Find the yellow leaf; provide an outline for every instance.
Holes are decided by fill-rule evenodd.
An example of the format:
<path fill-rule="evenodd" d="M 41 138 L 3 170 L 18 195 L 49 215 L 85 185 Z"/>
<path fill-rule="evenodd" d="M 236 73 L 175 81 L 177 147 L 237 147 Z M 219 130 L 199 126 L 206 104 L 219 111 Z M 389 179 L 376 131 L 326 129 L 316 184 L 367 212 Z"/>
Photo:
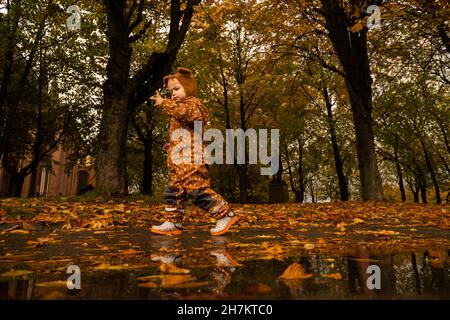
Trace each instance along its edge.
<path fill-rule="evenodd" d="M 364 223 L 365 221 L 361 219 L 357 218 L 354 218 L 353 221 L 353 223 L 358 224 Z"/>
<path fill-rule="evenodd" d="M 175 289 L 180 289 L 195 288 L 208 286 L 210 283 L 207 281 L 202 281 L 198 282 L 192 282 L 177 284 L 172 285 L 168 286 L 164 286 L 167 288 L 168 287 Z"/>
<path fill-rule="evenodd" d="M 336 226 L 337 230 L 338 228 L 340 232 L 345 232 L 346 230 L 345 226 L 347 225 L 346 223 L 342 222 L 340 224 L 339 222 Z"/>
<path fill-rule="evenodd" d="M 153 282 L 145 282 L 147 283 L 142 283 L 138 284 L 139 287 L 152 288 L 157 288 L 158 286 L 158 284 Z"/>
<path fill-rule="evenodd" d="M 46 288 L 55 287 L 66 287 L 67 285 L 67 281 L 52 281 L 50 282 L 46 282 L 38 283 L 37 282 L 36 287 L 42 287 Z"/>
<path fill-rule="evenodd" d="M 360 22 L 357 23 L 350 28 L 349 27 L 349 31 L 353 33 L 357 33 L 361 31 L 364 27 L 362 23 Z"/>
<path fill-rule="evenodd" d="M 309 250 L 311 250 L 315 248 L 315 245 L 313 244 L 308 243 L 304 245 L 304 249 Z"/>
<path fill-rule="evenodd" d="M 29 231 L 28 230 L 24 230 L 18 229 L 20 230 L 14 230 L 10 231 L 10 233 L 15 234 L 29 234 Z"/>
<path fill-rule="evenodd" d="M 305 274 L 303 268 L 300 264 L 296 263 L 292 263 L 284 272 L 279 278 L 284 279 L 290 279 L 307 278 L 311 278 L 313 274 Z"/>
<path fill-rule="evenodd" d="M 127 255 L 131 255 L 135 254 L 142 253 L 142 251 L 138 251 L 133 249 L 128 249 L 126 250 L 120 250 L 119 252 L 122 254 Z"/>
<path fill-rule="evenodd" d="M 332 274 L 321 274 L 322 277 L 335 279 L 336 280 L 340 280 L 342 279 L 342 275 L 339 273 L 334 273 Z"/>
<path fill-rule="evenodd" d="M 118 265 L 114 265 L 112 266 L 108 264 L 101 264 L 97 266 L 92 269 L 97 271 L 100 270 L 121 270 L 128 269 L 129 265 L 128 264 Z"/>
<path fill-rule="evenodd" d="M 194 281 L 196 278 L 190 275 L 168 275 L 162 278 L 161 287 L 167 288 L 168 287 L 173 287 L 180 284 L 192 281 Z"/>
<path fill-rule="evenodd" d="M 176 267 L 175 265 L 171 264 L 164 263 L 159 266 L 160 271 L 167 273 L 182 274 L 186 274 L 190 273 L 190 270 Z"/>
<path fill-rule="evenodd" d="M 281 280 L 285 283 L 288 287 L 293 289 L 301 287 L 303 284 L 304 279 L 303 278 L 289 279 L 282 278 Z"/>
<path fill-rule="evenodd" d="M 256 293 L 267 293 L 272 291 L 272 287 L 269 286 L 265 284 L 261 283 L 258 283 L 251 286 L 246 290 L 247 292 Z"/>
<path fill-rule="evenodd" d="M 400 233 L 395 231 L 389 230 L 383 230 L 375 231 L 371 231 L 355 230 L 355 233 L 361 234 L 365 234 L 381 236 L 397 235 Z"/>
<path fill-rule="evenodd" d="M 26 276 L 33 273 L 33 271 L 27 270 L 13 270 L 0 274 L 0 277 L 19 277 Z"/>

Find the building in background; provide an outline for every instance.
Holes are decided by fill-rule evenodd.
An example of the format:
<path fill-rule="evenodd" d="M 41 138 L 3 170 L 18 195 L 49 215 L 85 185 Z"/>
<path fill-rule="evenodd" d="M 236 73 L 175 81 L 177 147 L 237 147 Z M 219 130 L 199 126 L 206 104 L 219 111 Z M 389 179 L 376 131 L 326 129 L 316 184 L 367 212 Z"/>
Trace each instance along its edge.
<path fill-rule="evenodd" d="M 69 153 L 59 147 L 52 155 L 52 171 L 40 165 L 36 170 L 33 178 L 33 173 L 27 176 L 25 179 L 21 195 L 23 197 L 34 196 L 78 195 L 95 188 L 95 177 L 94 166 L 88 160 L 86 165 L 76 165 L 67 173 L 69 171 L 67 158 Z M 9 182 L 9 173 L 0 167 L 0 195 L 4 197 L 7 193 Z M 20 165 L 25 166 L 26 162 Z"/>

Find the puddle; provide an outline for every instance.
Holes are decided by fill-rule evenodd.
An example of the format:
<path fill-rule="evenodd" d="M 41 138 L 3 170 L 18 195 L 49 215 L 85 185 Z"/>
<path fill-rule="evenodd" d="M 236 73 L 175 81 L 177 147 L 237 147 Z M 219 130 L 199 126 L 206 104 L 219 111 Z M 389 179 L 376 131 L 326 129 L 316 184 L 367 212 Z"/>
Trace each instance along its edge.
<path fill-rule="evenodd" d="M 448 242 L 438 247 L 423 242 L 421 247 L 414 243 L 414 249 L 403 249 L 395 241 L 375 238 L 370 241 L 362 239 L 351 242 L 344 239 L 330 238 L 315 239 L 298 233 L 281 232 L 265 229 L 237 232 L 231 236 L 209 237 L 206 228 L 197 227 L 177 237 L 150 236 L 146 229 L 124 229 L 119 231 L 64 233 L 38 245 L 30 250 L 18 236 L 6 239 L 1 248 L 0 265 L 0 299 L 284 299 L 450 299 L 450 270 Z M 81 290 L 67 290 L 67 268 L 70 264 L 79 266 L 81 273 Z M 379 279 L 373 269 L 379 266 Z M 407 241 L 400 238 L 401 244 Z"/>

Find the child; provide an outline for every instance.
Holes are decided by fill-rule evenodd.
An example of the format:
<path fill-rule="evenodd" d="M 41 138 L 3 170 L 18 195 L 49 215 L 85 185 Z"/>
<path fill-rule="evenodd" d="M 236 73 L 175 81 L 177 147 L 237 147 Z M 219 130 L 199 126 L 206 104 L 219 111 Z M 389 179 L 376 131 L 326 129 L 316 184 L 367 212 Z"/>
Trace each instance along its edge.
<path fill-rule="evenodd" d="M 154 100 L 154 105 L 164 110 L 170 117 L 170 143 L 169 143 L 167 164 L 170 180 L 164 194 L 168 206 L 166 210 L 166 221 L 160 225 L 154 226 L 150 229 L 153 233 L 167 235 L 177 235 L 182 233 L 182 220 L 185 212 L 184 203 L 186 195 L 190 197 L 193 203 L 206 211 L 217 219 L 216 226 L 210 230 L 212 235 L 220 235 L 226 233 L 238 219 L 230 209 L 229 204 L 217 193 L 211 189 L 207 166 L 202 157 L 201 163 L 194 163 L 194 121 L 202 121 L 204 126 L 210 114 L 200 99 L 196 97 L 196 81 L 191 71 L 185 68 L 178 68 L 177 73 L 164 77 L 164 84 L 171 93 L 171 99 L 162 98 L 158 92 L 149 99 Z M 191 161 L 184 161 L 185 163 L 176 163 L 172 157 L 172 151 L 175 145 L 179 146 L 179 142 L 172 139 L 172 133 L 178 129 L 188 130 L 192 141 L 191 145 L 186 147 L 191 150 Z"/>

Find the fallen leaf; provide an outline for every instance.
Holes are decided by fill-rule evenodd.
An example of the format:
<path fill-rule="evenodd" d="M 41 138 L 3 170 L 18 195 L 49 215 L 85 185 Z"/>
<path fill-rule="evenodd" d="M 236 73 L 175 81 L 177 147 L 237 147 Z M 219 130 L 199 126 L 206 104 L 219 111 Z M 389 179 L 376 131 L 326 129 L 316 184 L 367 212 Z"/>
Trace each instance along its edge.
<path fill-rule="evenodd" d="M 27 245 L 32 247 L 34 248 L 43 247 L 41 246 L 45 245 L 45 241 L 38 241 L 28 240 L 26 243 Z"/>
<path fill-rule="evenodd" d="M 184 283 L 185 283 L 196 280 L 196 278 L 190 275 L 166 275 L 164 278 L 163 276 L 160 286 L 164 288 L 171 287 Z"/>
<path fill-rule="evenodd" d="M 14 230 L 10 231 L 10 233 L 15 234 L 29 234 L 29 231 L 27 230 L 17 229 L 19 230 Z"/>
<path fill-rule="evenodd" d="M 338 228 L 340 232 L 345 232 L 346 230 L 345 226 L 347 225 L 346 223 L 342 222 L 340 224 L 339 222 L 336 226 L 337 230 Z"/>
<path fill-rule="evenodd" d="M 307 278 L 311 278 L 313 274 L 305 274 L 303 268 L 300 264 L 296 263 L 292 263 L 283 273 L 279 278 L 284 279 L 288 279 Z"/>
<path fill-rule="evenodd" d="M 300 278 L 290 279 L 281 278 L 281 281 L 287 286 L 292 289 L 294 289 L 298 288 L 302 286 L 305 279 L 304 278 Z"/>
<path fill-rule="evenodd" d="M 144 252 L 143 251 L 139 251 L 132 249 L 125 249 L 127 250 L 122 250 L 118 251 L 122 254 L 127 255 L 132 255 L 140 253 Z"/>
<path fill-rule="evenodd" d="M 367 230 L 355 230 L 354 232 L 358 234 L 364 234 L 380 236 L 384 236 L 397 235 L 401 233 L 395 231 L 389 230 L 370 231 Z"/>
<path fill-rule="evenodd" d="M 332 274 L 321 274 L 322 277 L 329 278 L 337 280 L 341 280 L 342 279 L 342 275 L 339 273 L 334 273 Z"/>
<path fill-rule="evenodd" d="M 9 278 L 16 277 L 20 277 L 29 275 L 33 273 L 33 271 L 27 270 L 13 270 L 0 274 L 0 277 L 5 277 Z"/>
<path fill-rule="evenodd" d="M 6 233 L 15 229 L 19 227 L 19 225 L 16 225 L 9 227 L 3 230 L 2 233 Z"/>
<path fill-rule="evenodd" d="M 442 254 L 444 253 L 436 250 L 432 250 L 432 249 L 428 251 L 431 265 L 435 268 L 441 269 L 444 268 L 444 262 L 446 259 L 446 255 Z"/>
<path fill-rule="evenodd" d="M 147 282 L 145 283 L 139 283 L 138 285 L 139 287 L 152 288 L 156 288 L 160 286 L 157 283 L 153 282 Z"/>
<path fill-rule="evenodd" d="M 274 289 L 268 285 L 261 283 L 256 283 L 258 284 L 254 284 L 247 288 L 246 292 L 253 293 L 267 293 L 272 291 Z"/>
<path fill-rule="evenodd" d="M 179 274 L 186 274 L 190 273 L 190 270 L 176 267 L 175 265 L 171 264 L 164 263 L 160 265 L 159 268 L 161 272 Z"/>
<path fill-rule="evenodd" d="M 211 284 L 207 281 L 201 281 L 199 282 L 192 282 L 177 284 L 172 285 L 168 286 L 169 285 L 164 286 L 164 288 L 183 289 L 205 287 Z M 162 284 L 161 287 L 163 287 Z"/>
<path fill-rule="evenodd" d="M 42 287 L 46 288 L 53 287 L 67 287 L 67 281 L 53 281 L 49 282 L 44 282 L 38 283 L 37 282 L 36 287 Z"/>
<path fill-rule="evenodd" d="M 359 22 L 355 24 L 350 28 L 349 27 L 349 31 L 353 33 L 357 33 L 361 31 L 364 27 L 362 23 L 360 22 Z"/>
<path fill-rule="evenodd" d="M 119 265 L 101 264 L 94 267 L 93 270 L 97 271 L 100 270 L 122 270 L 130 268 L 128 264 Z"/>

